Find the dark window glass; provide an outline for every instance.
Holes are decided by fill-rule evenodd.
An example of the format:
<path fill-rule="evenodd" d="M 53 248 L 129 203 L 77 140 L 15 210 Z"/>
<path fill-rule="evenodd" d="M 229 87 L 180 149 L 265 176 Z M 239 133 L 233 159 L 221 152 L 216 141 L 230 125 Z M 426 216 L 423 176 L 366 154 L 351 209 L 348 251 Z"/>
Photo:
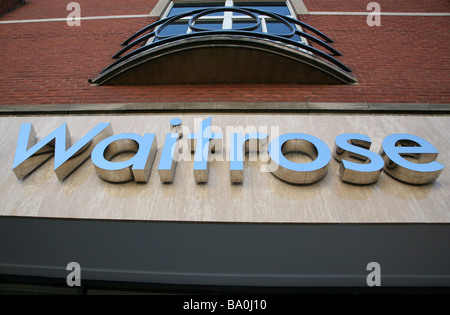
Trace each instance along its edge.
<path fill-rule="evenodd" d="M 247 28 L 245 27 L 250 27 L 256 24 L 252 22 L 238 21 L 233 21 L 233 26 L 232 28 L 237 30 Z M 262 28 L 260 24 L 259 27 L 256 29 L 255 29 L 251 31 L 258 32 L 262 32 Z"/>
<path fill-rule="evenodd" d="M 208 30 L 221 30 L 222 28 L 223 22 L 221 21 L 197 21 L 195 24 L 195 26 L 197 26 L 203 29 Z"/>
<path fill-rule="evenodd" d="M 222 3 L 207 3 L 203 4 L 197 3 L 199 4 L 174 4 L 168 15 L 168 17 L 187 12 L 194 10 L 199 9 L 211 8 L 224 6 L 224 4 Z M 223 12 L 215 12 L 217 13 L 213 13 L 210 15 L 218 16 L 223 15 Z"/>
<path fill-rule="evenodd" d="M 185 22 L 178 22 L 169 24 L 159 33 L 163 36 L 175 35 L 179 35 L 186 34 L 186 33 L 188 29 L 188 23 L 187 21 Z M 154 41 L 158 41 L 157 37 L 156 39 L 155 37 Z"/>
<path fill-rule="evenodd" d="M 290 29 L 284 24 L 279 22 L 271 21 L 266 21 L 267 29 L 269 34 L 280 35 L 278 36 L 286 35 L 290 33 Z M 292 40 L 300 41 L 300 37 L 297 35 L 292 36 L 294 37 L 288 38 Z M 294 26 L 293 26 L 294 28 L 296 27 Z"/>
<path fill-rule="evenodd" d="M 249 7 L 253 8 L 272 12 L 284 15 L 290 15 L 290 11 L 285 3 L 273 3 L 245 2 L 239 2 L 235 1 L 233 6 L 240 7 Z M 237 15 L 241 15 L 242 14 L 236 13 L 233 14 Z"/>
<path fill-rule="evenodd" d="M 234 1 L 234 7 L 247 7 L 256 8 L 265 11 L 269 11 L 284 15 L 291 15 L 286 2 L 260 2 Z M 224 6 L 225 1 L 213 2 L 179 3 L 175 3 L 167 16 L 173 16 L 182 13 L 186 13 L 194 10 L 220 7 Z M 223 16 L 226 11 L 223 11 L 201 16 L 203 17 L 194 23 L 203 30 L 221 30 L 223 26 L 223 18 L 217 18 L 217 16 Z M 160 34 L 164 36 L 186 34 L 188 30 L 188 22 L 183 20 L 178 20 L 165 27 Z M 290 33 L 290 29 L 286 25 L 271 18 L 265 18 L 268 33 L 280 36 L 286 35 Z M 244 14 L 233 12 L 233 16 L 240 16 L 240 18 L 234 18 L 232 21 L 234 30 L 245 30 L 245 28 L 254 25 L 254 21 L 249 17 L 243 18 Z M 300 35 L 295 35 L 289 39 L 297 41 L 301 41 Z M 258 28 L 250 31 L 259 32 L 263 32 L 261 24 Z M 261 13 L 257 15 L 263 16 Z"/>

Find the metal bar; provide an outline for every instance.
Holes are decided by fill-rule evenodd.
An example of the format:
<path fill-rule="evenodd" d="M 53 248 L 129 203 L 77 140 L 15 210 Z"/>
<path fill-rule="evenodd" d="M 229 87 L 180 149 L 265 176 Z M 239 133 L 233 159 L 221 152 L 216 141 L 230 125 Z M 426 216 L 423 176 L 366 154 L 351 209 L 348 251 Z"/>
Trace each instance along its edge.
<path fill-rule="evenodd" d="M 137 44 L 145 40 L 147 40 L 154 36 L 155 34 L 154 30 L 153 32 L 139 38 L 126 46 L 116 54 L 112 57 L 114 59 L 119 58 L 123 53 L 127 51 L 131 48 L 135 46 Z"/>
<path fill-rule="evenodd" d="M 303 32 L 298 30 L 296 30 L 296 34 L 307 38 L 312 41 L 318 44 L 327 49 L 335 55 L 338 56 L 342 56 L 342 54 L 334 48 L 326 43 L 309 34 Z"/>
<path fill-rule="evenodd" d="M 156 27 L 167 22 L 171 22 L 190 15 L 194 14 L 199 13 L 205 10 L 206 9 L 196 9 L 198 10 L 194 10 L 177 15 L 165 18 L 149 25 L 140 30 L 131 36 L 125 41 L 121 45 L 126 45 L 140 35 L 149 30 L 153 27 Z"/>
<path fill-rule="evenodd" d="M 158 25 L 162 24 L 168 20 L 168 18 L 166 19 L 160 20 L 147 26 L 135 33 L 126 40 L 120 45 L 124 46 L 127 45 L 133 40 L 147 31 L 153 28 L 158 26 Z"/>
<path fill-rule="evenodd" d="M 325 59 L 347 72 L 352 72 L 352 70 L 331 56 L 313 47 L 279 36 L 264 33 L 250 32 L 246 31 L 228 30 L 221 30 L 219 31 L 208 31 L 186 34 L 179 35 L 157 41 L 137 49 L 122 57 L 103 70 L 101 73 L 103 73 L 111 68 L 124 61 L 140 53 L 152 48 L 174 41 L 195 37 L 210 35 L 224 34 L 225 35 L 241 35 L 266 39 L 270 39 L 276 41 L 282 42 L 287 44 L 296 46 L 303 49 L 311 52 Z"/>
<path fill-rule="evenodd" d="M 321 37 L 326 41 L 331 43 L 335 42 L 334 41 L 324 34 L 318 30 L 311 26 L 307 24 L 296 19 L 285 16 L 284 18 L 289 21 L 296 24 L 301 26 L 313 32 Z"/>
<path fill-rule="evenodd" d="M 188 16 L 194 16 L 211 9 L 205 9 L 199 9 L 186 12 L 160 20 L 145 27 L 134 34 L 121 44 L 126 46 L 112 57 L 119 59 L 100 72 L 103 73 L 108 70 L 134 56 L 145 51 L 173 41 L 181 40 L 193 37 L 221 34 L 228 35 L 241 35 L 272 40 L 295 46 L 310 52 L 330 62 L 348 73 L 352 70 L 328 54 L 308 45 L 289 39 L 293 35 L 287 36 L 277 35 L 265 33 L 237 30 L 225 30 L 201 31 L 178 35 L 158 37 L 159 30 L 172 22 Z M 328 42 L 333 42 L 330 38 L 318 30 L 305 23 L 293 18 L 286 16 L 253 8 L 239 7 L 239 9 L 246 10 L 250 12 L 270 17 L 284 24 L 294 23 L 313 32 Z M 318 44 L 337 56 L 341 56 L 341 53 L 323 41 L 307 33 L 296 29 L 295 34 L 306 38 Z M 159 38 L 159 41 L 148 44 L 133 51 L 124 56 L 119 57 L 124 53 L 139 43 L 154 36 Z M 137 37 L 152 29 L 156 30 L 135 40 Z M 219 8 L 214 8 L 215 11 L 220 10 L 230 10 L 230 7 L 223 7 Z"/>
<path fill-rule="evenodd" d="M 342 56 L 342 54 L 334 48 L 326 43 L 315 37 L 302 31 L 296 30 L 296 34 L 300 36 L 305 37 L 310 40 L 318 44 L 327 49 L 335 55 L 338 56 Z M 148 39 L 154 36 L 155 36 L 155 32 L 152 32 L 140 38 L 129 44 L 124 48 L 112 57 L 114 59 L 119 58 L 123 53 L 136 45 L 144 40 Z"/>

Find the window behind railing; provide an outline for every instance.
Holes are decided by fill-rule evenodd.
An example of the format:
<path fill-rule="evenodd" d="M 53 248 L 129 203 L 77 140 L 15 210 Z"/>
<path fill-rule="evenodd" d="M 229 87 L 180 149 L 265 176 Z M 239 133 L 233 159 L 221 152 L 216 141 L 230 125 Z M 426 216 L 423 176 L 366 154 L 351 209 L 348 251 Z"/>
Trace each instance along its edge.
<path fill-rule="evenodd" d="M 280 14 L 287 17 L 296 18 L 289 4 L 283 1 L 265 2 L 251 2 L 227 0 L 227 1 L 210 2 L 202 3 L 195 2 L 191 3 L 181 2 L 172 2 L 167 9 L 161 18 L 171 17 L 180 14 L 189 12 L 200 9 L 213 9 L 222 7 L 239 8 L 251 8 L 269 12 Z M 195 21 L 193 25 L 203 30 L 223 30 L 230 29 L 237 30 L 246 29 L 254 24 L 254 18 L 242 12 L 237 12 L 220 10 L 220 11 L 203 15 Z M 289 34 L 292 29 L 283 23 L 265 14 L 261 13 L 257 15 L 261 23 L 251 31 L 278 35 Z M 193 16 L 188 15 L 167 25 L 158 33 L 164 36 L 188 34 L 193 31 L 189 26 L 189 21 Z M 307 39 L 296 35 L 290 38 L 307 45 Z M 291 24 L 291 28 L 302 30 L 298 25 Z M 153 39 L 148 42 L 156 41 L 159 39 Z"/>

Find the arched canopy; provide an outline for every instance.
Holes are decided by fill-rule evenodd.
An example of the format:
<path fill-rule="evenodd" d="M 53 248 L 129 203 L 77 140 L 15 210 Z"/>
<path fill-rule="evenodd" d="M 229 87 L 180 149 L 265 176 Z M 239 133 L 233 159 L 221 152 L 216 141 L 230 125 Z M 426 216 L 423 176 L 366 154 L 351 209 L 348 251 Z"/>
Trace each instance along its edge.
<path fill-rule="evenodd" d="M 232 8 L 239 13 L 246 14 L 254 20 L 248 27 L 223 30 L 212 30 L 195 25 L 196 19 L 216 11 L 227 11 L 232 9 L 222 8 L 195 10 L 158 21 L 142 29 L 124 42 L 125 47 L 114 56 L 117 60 L 100 73 L 91 83 L 101 85 L 184 84 L 199 83 L 293 83 L 316 84 L 349 84 L 356 83 L 356 78 L 350 74 L 351 70 L 334 57 L 342 55 L 326 42 L 333 42 L 327 36 L 310 26 L 297 20 L 271 12 L 267 12 L 251 8 Z M 257 14 L 263 14 L 283 24 L 288 31 L 284 34 L 276 34 L 258 31 L 260 21 Z M 189 23 L 190 33 L 167 35 L 162 31 L 167 27 L 182 20 L 190 15 Z M 301 37 L 316 44 L 316 48 L 295 39 Z M 316 36 L 300 31 L 296 25 L 308 30 Z"/>

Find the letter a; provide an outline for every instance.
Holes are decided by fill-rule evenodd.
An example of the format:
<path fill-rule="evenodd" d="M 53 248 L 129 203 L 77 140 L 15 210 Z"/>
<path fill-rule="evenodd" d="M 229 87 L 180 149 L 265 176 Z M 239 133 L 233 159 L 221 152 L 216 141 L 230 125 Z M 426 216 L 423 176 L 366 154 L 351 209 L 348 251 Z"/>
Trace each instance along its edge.
<path fill-rule="evenodd" d="M 73 10 L 72 12 L 68 14 L 66 21 L 68 26 L 81 26 L 81 8 L 79 3 L 75 2 L 71 2 L 67 4 L 66 10 Z"/>
<path fill-rule="evenodd" d="M 370 262 L 367 266 L 366 271 L 373 270 L 368 275 L 366 279 L 367 285 L 371 287 L 376 286 L 381 286 L 381 268 L 379 263 L 375 262 Z"/>
<path fill-rule="evenodd" d="M 373 10 L 372 12 L 368 14 L 368 16 L 366 20 L 368 26 L 372 27 L 373 26 L 381 26 L 381 7 L 379 3 L 375 2 L 370 2 L 367 6 L 366 10 Z"/>

